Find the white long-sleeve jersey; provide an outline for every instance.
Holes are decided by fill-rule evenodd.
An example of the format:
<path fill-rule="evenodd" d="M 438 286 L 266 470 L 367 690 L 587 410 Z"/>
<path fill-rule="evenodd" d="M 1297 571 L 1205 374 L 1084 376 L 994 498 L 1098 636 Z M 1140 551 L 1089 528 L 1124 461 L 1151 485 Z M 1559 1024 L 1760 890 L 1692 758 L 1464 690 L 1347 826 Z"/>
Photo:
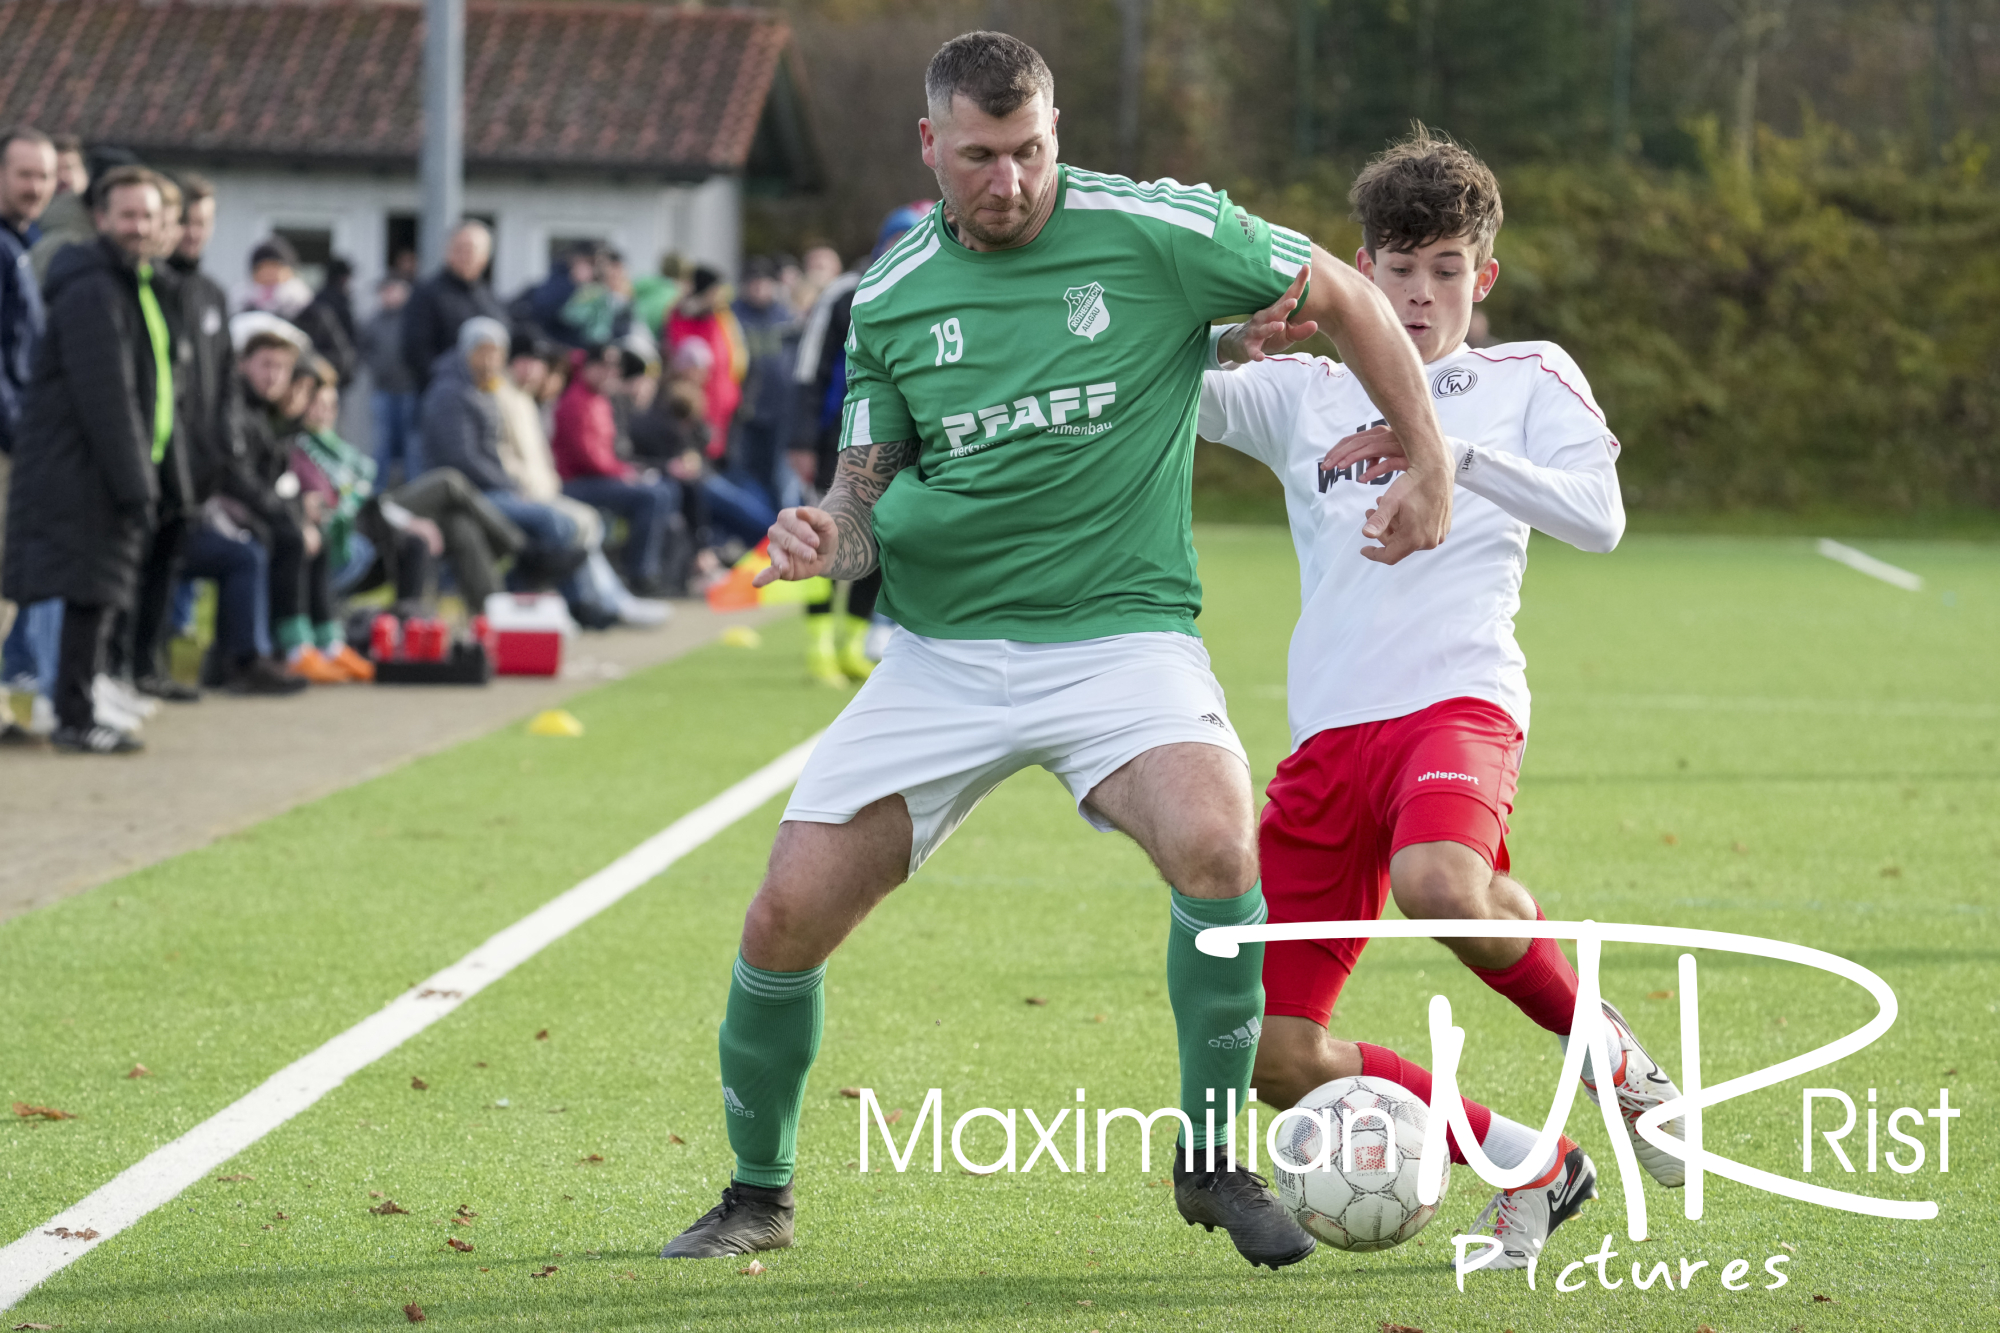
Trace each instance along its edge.
<path fill-rule="evenodd" d="M 1295 748 L 1322 730 L 1408 715 L 1448 698 L 1477 697 L 1504 707 L 1526 732 L 1531 714 L 1524 658 L 1513 633 L 1531 526 L 1586 551 L 1607 552 L 1618 543 L 1625 521 L 1615 465 L 1620 447 L 1573 359 L 1551 342 L 1528 342 L 1456 351 L 1423 367 L 1457 469 L 1452 529 L 1443 545 L 1390 566 L 1364 559 L 1361 525 L 1392 477 L 1361 484 L 1347 476 L 1320 477 L 1318 462 L 1336 442 L 1383 420 L 1353 374 L 1327 358 L 1276 357 L 1231 370 L 1212 367 L 1204 381 L 1198 428 L 1202 436 L 1261 459 L 1282 479 L 1301 573 L 1302 611 L 1290 645 L 1287 710 Z"/>

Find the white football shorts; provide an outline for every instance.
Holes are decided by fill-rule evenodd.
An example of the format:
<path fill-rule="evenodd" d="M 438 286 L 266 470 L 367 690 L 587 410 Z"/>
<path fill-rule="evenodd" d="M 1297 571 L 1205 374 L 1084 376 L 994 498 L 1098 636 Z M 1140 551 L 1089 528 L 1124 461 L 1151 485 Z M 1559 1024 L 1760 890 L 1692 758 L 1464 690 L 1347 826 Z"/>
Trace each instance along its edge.
<path fill-rule="evenodd" d="M 913 873 L 1000 782 L 1028 765 L 1041 765 L 1066 785 L 1084 818 L 1101 831 L 1111 827 L 1083 805 L 1089 793 L 1110 774 L 1149 749 L 1176 743 L 1202 743 L 1227 750 L 1248 766 L 1247 755 L 1227 715 L 1224 695 L 1198 638 L 1170 632 L 1142 632 L 1067 643 L 932 639 L 898 628 L 877 668 L 822 738 L 805 767 L 784 814 L 786 820 L 845 824 L 867 806 L 893 793 L 903 794 L 913 826 L 910 868 Z"/>

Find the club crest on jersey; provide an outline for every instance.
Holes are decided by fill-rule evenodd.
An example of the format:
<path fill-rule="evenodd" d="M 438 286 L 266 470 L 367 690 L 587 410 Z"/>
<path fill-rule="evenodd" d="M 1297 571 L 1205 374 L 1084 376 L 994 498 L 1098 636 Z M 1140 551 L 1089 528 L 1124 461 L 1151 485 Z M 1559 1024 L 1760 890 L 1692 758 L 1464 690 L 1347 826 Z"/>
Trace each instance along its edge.
<path fill-rule="evenodd" d="M 1475 387 L 1478 378 L 1476 372 L 1467 368 L 1457 367 L 1440 371 L 1433 379 L 1432 384 L 1434 395 L 1439 398 L 1462 395 Z"/>
<path fill-rule="evenodd" d="M 1102 285 L 1093 281 L 1085 286 L 1070 288 L 1064 293 L 1068 308 L 1068 327 L 1070 332 L 1092 341 L 1109 327 L 1111 320 Z"/>

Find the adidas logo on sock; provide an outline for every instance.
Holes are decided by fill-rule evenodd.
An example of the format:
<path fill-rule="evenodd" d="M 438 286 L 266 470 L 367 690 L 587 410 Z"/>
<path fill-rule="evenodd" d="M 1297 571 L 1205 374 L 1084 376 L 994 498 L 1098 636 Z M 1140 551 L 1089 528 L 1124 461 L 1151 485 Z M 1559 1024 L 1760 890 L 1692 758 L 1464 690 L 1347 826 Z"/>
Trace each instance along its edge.
<path fill-rule="evenodd" d="M 725 1086 L 723 1090 L 725 1106 L 729 1113 L 746 1118 L 754 1118 L 756 1113 L 745 1105 L 731 1087 Z"/>
<path fill-rule="evenodd" d="M 1244 1025 L 1238 1027 L 1232 1032 L 1208 1040 L 1211 1047 L 1225 1050 L 1236 1049 L 1246 1049 L 1255 1045 L 1261 1032 L 1261 1025 L 1259 1019 L 1253 1017 Z"/>

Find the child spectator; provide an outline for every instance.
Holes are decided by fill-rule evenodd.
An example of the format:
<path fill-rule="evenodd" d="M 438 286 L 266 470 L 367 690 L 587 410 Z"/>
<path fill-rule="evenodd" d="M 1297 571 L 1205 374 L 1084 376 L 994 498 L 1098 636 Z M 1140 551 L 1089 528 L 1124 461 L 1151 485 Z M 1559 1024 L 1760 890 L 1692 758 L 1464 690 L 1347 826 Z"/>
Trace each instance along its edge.
<path fill-rule="evenodd" d="M 293 320 L 312 303 L 313 293 L 304 281 L 296 275 L 297 258 L 295 250 L 284 238 L 275 236 L 258 244 L 251 253 L 249 279 L 234 290 L 232 303 L 237 311 L 255 310 L 274 314 L 286 320 Z"/>

